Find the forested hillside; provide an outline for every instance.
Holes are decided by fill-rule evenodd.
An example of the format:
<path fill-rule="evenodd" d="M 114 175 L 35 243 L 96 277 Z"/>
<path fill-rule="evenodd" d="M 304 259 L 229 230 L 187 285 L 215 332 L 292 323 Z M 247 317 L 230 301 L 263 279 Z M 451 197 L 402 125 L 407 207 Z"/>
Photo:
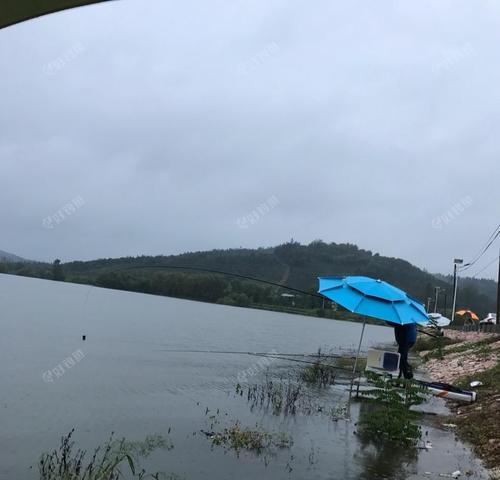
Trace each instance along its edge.
<path fill-rule="evenodd" d="M 443 311 L 444 305 L 444 291 L 447 290 L 448 308 L 451 307 L 451 285 L 446 277 L 438 278 L 401 259 L 381 256 L 351 244 L 326 243 L 318 240 L 306 246 L 293 241 L 272 248 L 216 250 L 200 252 L 193 252 L 172 256 L 147 256 L 118 258 L 60 264 L 0 264 L 0 271 L 96 285 L 111 288 L 235 305 L 269 308 L 318 310 L 323 306 L 320 299 L 291 292 L 294 296 L 283 296 L 285 289 L 229 276 L 191 270 L 162 268 L 168 266 L 205 268 L 254 277 L 278 283 L 314 293 L 317 288 L 317 277 L 327 275 L 364 275 L 383 279 L 405 290 L 426 304 L 428 298 L 434 299 L 434 288 L 438 285 L 442 290 L 437 310 Z M 457 306 L 469 307 L 482 315 L 495 309 L 495 297 L 485 291 L 479 292 L 475 285 L 464 285 L 460 292 Z"/>
<path fill-rule="evenodd" d="M 25 262 L 28 261 L 24 259 L 11 253 L 0 250 L 0 262 Z"/>

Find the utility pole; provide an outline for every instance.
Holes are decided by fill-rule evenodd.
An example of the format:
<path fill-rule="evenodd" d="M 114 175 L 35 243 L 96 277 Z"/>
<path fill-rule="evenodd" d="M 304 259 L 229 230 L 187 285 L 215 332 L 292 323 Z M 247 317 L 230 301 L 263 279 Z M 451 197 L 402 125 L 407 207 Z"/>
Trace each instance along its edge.
<path fill-rule="evenodd" d="M 438 301 L 438 296 L 440 289 L 440 287 L 436 286 L 435 289 L 435 300 L 434 309 L 434 313 L 437 313 Z"/>
<path fill-rule="evenodd" d="M 463 259 L 454 258 L 454 273 L 453 292 L 452 313 L 451 323 L 453 323 L 455 315 L 456 304 L 457 290 L 458 285 L 457 270 L 458 265 L 463 264 Z"/>
<path fill-rule="evenodd" d="M 500 247 L 499 250 L 499 263 L 498 270 L 497 289 L 497 298 L 496 317 L 496 325 L 500 324 Z"/>
<path fill-rule="evenodd" d="M 428 297 L 427 302 L 427 313 L 430 309 L 430 305 L 432 300 L 432 297 Z"/>
<path fill-rule="evenodd" d="M 444 315 L 446 318 L 447 314 L 447 292 L 445 289 L 444 294 Z"/>

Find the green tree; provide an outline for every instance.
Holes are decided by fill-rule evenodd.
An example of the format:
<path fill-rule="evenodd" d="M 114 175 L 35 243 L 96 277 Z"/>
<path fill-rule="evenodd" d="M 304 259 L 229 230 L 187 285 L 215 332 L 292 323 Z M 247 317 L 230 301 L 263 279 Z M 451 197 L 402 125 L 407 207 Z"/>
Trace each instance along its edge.
<path fill-rule="evenodd" d="M 63 270 L 60 259 L 56 259 L 53 263 L 52 268 L 52 279 L 58 281 L 64 281 L 65 278 Z"/>

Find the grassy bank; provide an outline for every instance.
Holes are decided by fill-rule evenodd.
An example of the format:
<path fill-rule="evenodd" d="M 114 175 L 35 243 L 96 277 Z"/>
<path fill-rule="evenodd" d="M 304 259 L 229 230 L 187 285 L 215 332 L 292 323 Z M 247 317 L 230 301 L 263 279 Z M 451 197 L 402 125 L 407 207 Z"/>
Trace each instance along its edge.
<path fill-rule="evenodd" d="M 428 370 L 433 379 L 455 384 L 464 388 L 470 389 L 470 381 L 479 381 L 483 384 L 476 389 L 477 393 L 477 401 L 472 404 L 451 404 L 458 436 L 470 444 L 474 451 L 491 471 L 492 478 L 500 479 L 500 335 L 477 333 L 465 333 L 447 330 L 440 346 L 438 339 L 422 339 L 417 346 Z"/>
<path fill-rule="evenodd" d="M 480 373 L 463 377 L 460 383 L 464 387 L 469 386 L 471 380 L 480 380 L 483 384 L 478 390 L 478 399 L 475 404 L 464 406 L 458 406 L 454 409 L 456 416 L 457 431 L 460 436 L 472 444 L 475 451 L 485 462 L 487 466 L 495 471 L 495 478 L 500 478 L 500 364 L 498 361 L 494 367 Z"/>

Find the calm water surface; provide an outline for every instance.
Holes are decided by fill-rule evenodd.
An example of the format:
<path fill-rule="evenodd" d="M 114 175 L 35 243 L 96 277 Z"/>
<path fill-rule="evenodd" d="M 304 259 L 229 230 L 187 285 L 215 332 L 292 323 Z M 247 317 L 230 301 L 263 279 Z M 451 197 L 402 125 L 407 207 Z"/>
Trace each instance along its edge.
<path fill-rule="evenodd" d="M 168 350 L 208 350 L 306 352 L 354 347 L 359 339 L 361 328 L 359 324 L 186 301 L 12 276 L 0 275 L 0 380 L 0 479 L 37 479 L 36 463 L 40 454 L 57 446 L 60 437 L 75 426 L 78 445 L 91 448 L 106 440 L 112 431 L 131 440 L 140 440 L 150 434 L 168 435 L 175 448 L 171 451 L 156 451 L 148 461 L 150 468 L 176 474 L 185 479 L 277 479 L 438 478 L 439 473 L 470 470 L 473 478 L 487 478 L 466 447 L 454 439 L 451 433 L 423 424 L 433 449 L 419 452 L 395 451 L 382 445 L 364 444 L 356 434 L 356 419 L 362 406 L 353 403 L 351 421 L 334 421 L 323 415 L 277 417 L 258 409 L 251 410 L 245 399 L 235 394 L 236 379 L 253 366 L 254 375 L 247 378 L 250 383 L 261 383 L 266 375 L 281 376 L 293 373 L 296 365 L 280 360 L 274 361 L 265 373 L 257 364 L 258 358 L 244 355 L 169 352 Z M 218 430 L 237 420 L 249 428 L 258 423 L 270 431 L 286 431 L 294 438 L 293 447 L 267 459 L 248 453 L 236 454 L 212 447 L 200 430 L 210 428 L 209 416 L 218 411 Z M 392 342 L 392 329 L 367 325 L 364 346 Z M 335 386 L 322 394 L 324 399 L 334 405 L 342 405 L 347 398 L 343 387 Z M 77 360 L 64 366 L 65 359 L 77 351 Z M 50 377 L 43 373 L 54 369 L 58 372 Z"/>

